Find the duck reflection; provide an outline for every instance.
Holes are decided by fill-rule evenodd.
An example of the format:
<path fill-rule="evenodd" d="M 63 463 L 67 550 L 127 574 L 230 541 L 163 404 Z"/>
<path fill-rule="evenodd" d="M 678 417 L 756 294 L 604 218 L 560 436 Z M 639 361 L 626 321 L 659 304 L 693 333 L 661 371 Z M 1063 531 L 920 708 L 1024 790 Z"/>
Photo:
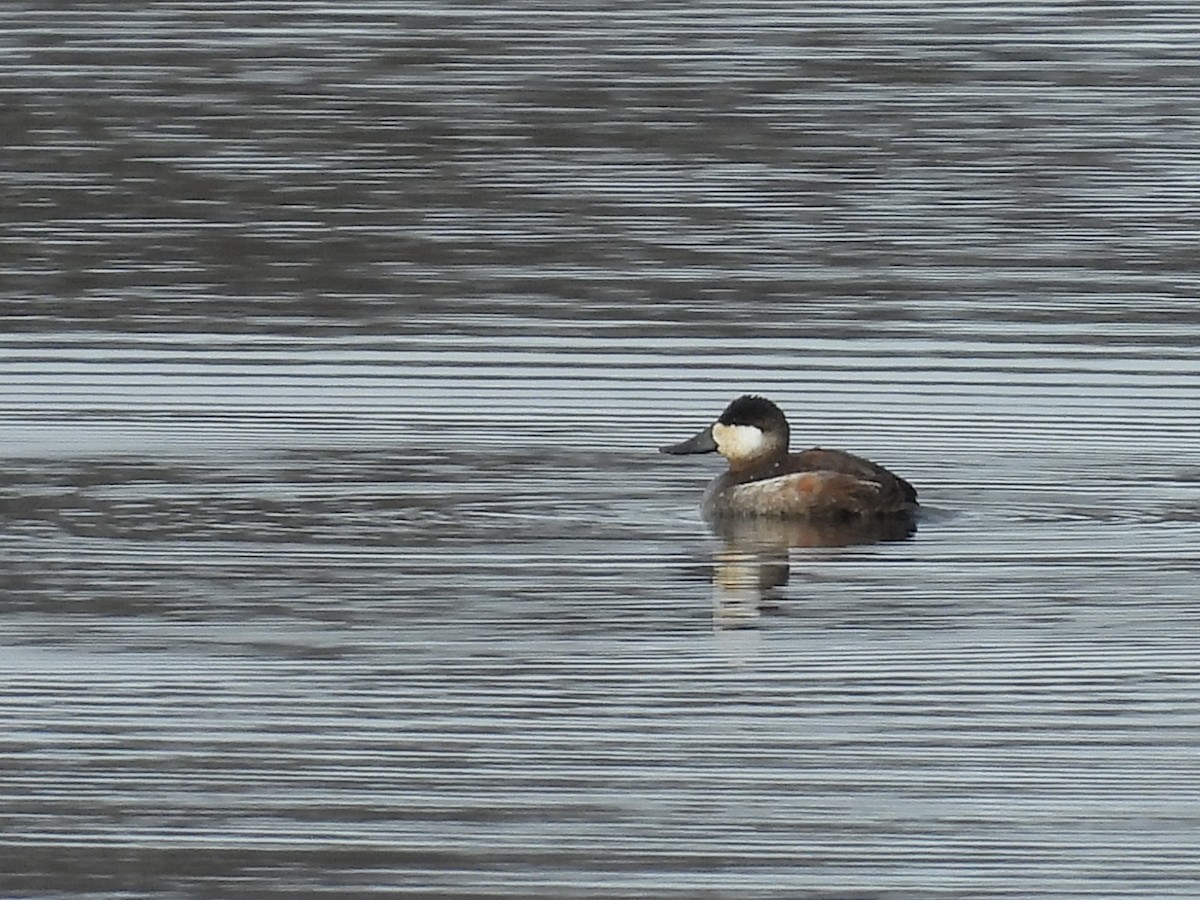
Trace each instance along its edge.
<path fill-rule="evenodd" d="M 713 624 L 720 628 L 754 627 L 764 610 L 772 608 L 781 598 L 790 576 L 789 551 L 793 548 L 833 548 L 905 540 L 917 531 L 915 515 L 905 514 L 891 517 L 832 521 L 729 517 L 707 517 L 708 526 L 724 545 L 713 553 Z"/>

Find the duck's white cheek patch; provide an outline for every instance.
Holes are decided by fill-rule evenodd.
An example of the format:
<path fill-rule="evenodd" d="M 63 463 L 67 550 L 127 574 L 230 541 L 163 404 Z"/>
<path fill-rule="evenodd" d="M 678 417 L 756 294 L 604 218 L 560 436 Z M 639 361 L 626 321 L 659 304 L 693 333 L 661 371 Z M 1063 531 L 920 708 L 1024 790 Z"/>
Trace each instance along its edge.
<path fill-rule="evenodd" d="M 712 433 L 721 455 L 727 458 L 736 458 L 751 457 L 760 454 L 764 447 L 764 434 L 758 427 L 746 425 L 727 425 L 718 423 L 713 426 Z"/>

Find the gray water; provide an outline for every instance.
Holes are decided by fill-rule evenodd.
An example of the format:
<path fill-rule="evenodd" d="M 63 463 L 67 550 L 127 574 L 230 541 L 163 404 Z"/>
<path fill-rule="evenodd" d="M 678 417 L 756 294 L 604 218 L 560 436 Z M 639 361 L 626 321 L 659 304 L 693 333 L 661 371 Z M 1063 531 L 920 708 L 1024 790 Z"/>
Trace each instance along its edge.
<path fill-rule="evenodd" d="M 877 898 L 1195 896 L 1200 895 L 1200 364 L 1196 192 L 1200 182 L 1200 17 L 1190 3 L 282 4 L 247 2 L 7 5 L 1 10 L 0 461 L 0 894 L 19 897 L 254 896 Z M 696 507 L 720 460 L 661 457 L 654 448 L 692 434 L 742 391 L 765 392 L 790 414 L 795 444 L 843 447 L 881 462 L 917 485 L 926 513 L 908 540 L 867 543 L 712 535 Z"/>

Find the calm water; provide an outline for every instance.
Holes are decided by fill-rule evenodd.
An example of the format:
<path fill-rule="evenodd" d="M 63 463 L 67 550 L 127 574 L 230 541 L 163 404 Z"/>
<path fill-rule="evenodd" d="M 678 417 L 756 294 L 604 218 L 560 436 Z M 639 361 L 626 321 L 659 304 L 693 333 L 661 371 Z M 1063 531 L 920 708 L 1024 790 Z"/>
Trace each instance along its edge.
<path fill-rule="evenodd" d="M 1200 895 L 1200 318 L 1195 199 L 1200 183 L 1200 16 L 1190 3 L 1082 3 L 284 4 L 248 2 L 10 3 L 0 13 L 3 231 L 0 235 L 0 528 L 0 892 L 7 896 L 325 896 L 678 898 L 1189 897 Z M 804 535 L 710 535 L 695 508 L 717 460 L 658 456 L 747 389 L 768 394 L 790 413 L 796 444 L 845 447 L 883 463 L 917 484 L 928 513 L 909 540 L 826 547 Z"/>

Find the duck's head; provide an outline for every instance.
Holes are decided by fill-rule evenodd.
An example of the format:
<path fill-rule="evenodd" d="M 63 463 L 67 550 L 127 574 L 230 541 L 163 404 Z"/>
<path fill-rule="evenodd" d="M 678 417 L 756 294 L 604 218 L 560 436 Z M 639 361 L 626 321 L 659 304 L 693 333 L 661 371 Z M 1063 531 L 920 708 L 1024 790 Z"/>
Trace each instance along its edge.
<path fill-rule="evenodd" d="M 787 453 L 789 440 L 789 427 L 782 411 L 771 401 L 757 395 L 743 395 L 729 404 L 715 423 L 706 427 L 693 437 L 681 443 L 661 448 L 661 452 L 672 454 L 690 454 L 718 451 L 735 468 L 756 464 Z"/>

